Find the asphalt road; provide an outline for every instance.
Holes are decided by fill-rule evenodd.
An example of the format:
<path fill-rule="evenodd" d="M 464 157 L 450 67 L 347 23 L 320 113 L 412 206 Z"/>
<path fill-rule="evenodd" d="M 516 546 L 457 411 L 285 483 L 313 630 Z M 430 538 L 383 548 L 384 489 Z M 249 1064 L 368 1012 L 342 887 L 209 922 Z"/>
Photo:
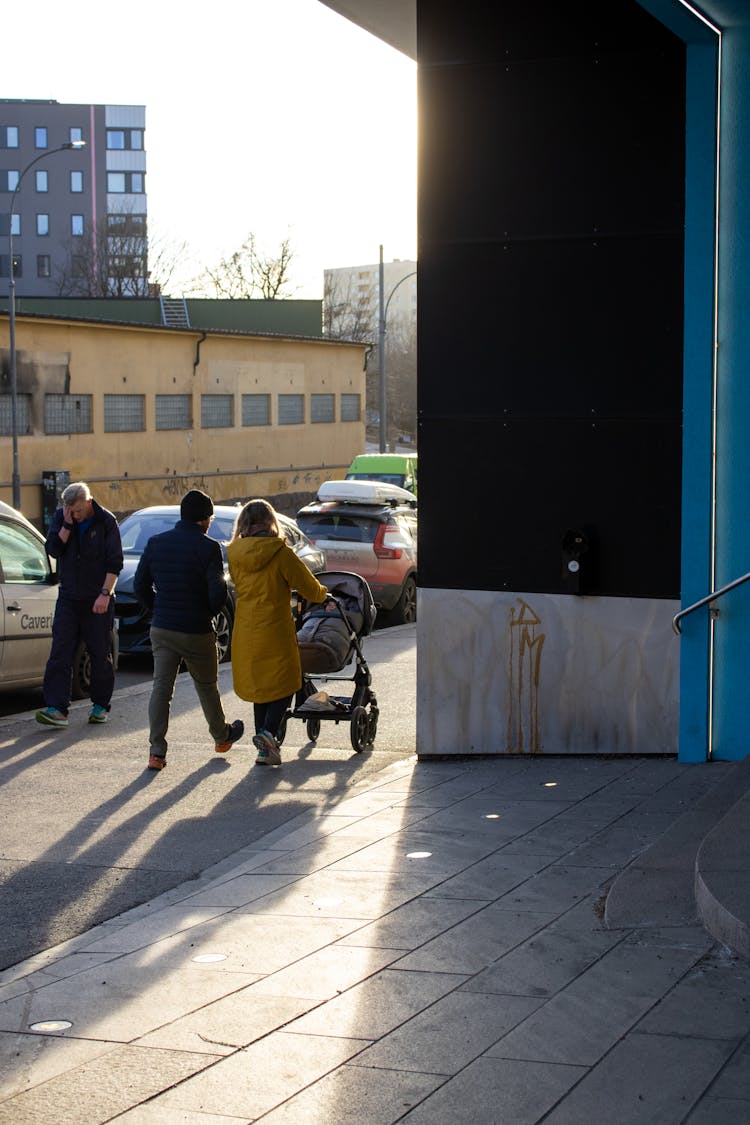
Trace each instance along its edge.
<path fill-rule="evenodd" d="M 179 675 L 173 703 L 167 768 L 156 774 L 147 771 L 149 668 L 128 672 L 142 679 L 125 687 L 120 673 L 108 725 L 87 725 L 88 700 L 73 704 L 68 729 L 43 728 L 33 721 L 33 709 L 0 720 L 0 780 L 4 797 L 0 831 L 0 969 L 46 949 L 196 876 L 222 859 L 300 814 L 335 815 L 336 805 L 361 782 L 391 762 L 415 754 L 416 625 L 380 630 L 363 643 L 381 713 L 375 749 L 361 754 L 352 752 L 349 723 L 324 722 L 317 744 L 309 743 L 303 722 L 290 719 L 283 749 L 284 764 L 279 769 L 254 767 L 254 749 L 248 735 L 224 757 L 215 754 L 189 675 Z M 220 685 L 228 719 L 241 718 L 251 727 L 251 707 L 233 695 L 230 665 L 220 669 Z M 352 694 L 350 680 L 334 692 Z"/>

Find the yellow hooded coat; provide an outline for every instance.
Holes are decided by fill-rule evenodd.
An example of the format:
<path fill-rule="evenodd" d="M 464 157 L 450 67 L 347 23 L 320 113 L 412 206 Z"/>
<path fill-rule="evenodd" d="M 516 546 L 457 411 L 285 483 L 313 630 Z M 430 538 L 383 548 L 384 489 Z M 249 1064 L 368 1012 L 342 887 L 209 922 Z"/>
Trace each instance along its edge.
<path fill-rule="evenodd" d="M 256 703 L 267 703 L 293 694 L 301 687 L 302 675 L 294 621 L 290 605 L 290 596 L 293 589 L 309 601 L 322 602 L 328 592 L 282 538 L 270 536 L 249 537 L 233 540 L 227 547 L 229 571 L 237 592 L 236 614 L 232 638 L 232 668 L 235 693 L 242 699 Z"/>

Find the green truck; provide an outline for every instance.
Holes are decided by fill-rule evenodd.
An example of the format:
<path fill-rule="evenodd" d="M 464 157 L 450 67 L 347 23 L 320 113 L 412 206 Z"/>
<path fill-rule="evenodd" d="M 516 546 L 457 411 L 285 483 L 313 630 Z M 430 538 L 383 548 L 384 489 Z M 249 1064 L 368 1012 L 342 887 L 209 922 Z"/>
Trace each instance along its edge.
<path fill-rule="evenodd" d="M 417 454 L 385 453 L 361 454 L 355 457 L 346 475 L 346 480 L 377 480 L 396 485 L 417 495 Z"/>

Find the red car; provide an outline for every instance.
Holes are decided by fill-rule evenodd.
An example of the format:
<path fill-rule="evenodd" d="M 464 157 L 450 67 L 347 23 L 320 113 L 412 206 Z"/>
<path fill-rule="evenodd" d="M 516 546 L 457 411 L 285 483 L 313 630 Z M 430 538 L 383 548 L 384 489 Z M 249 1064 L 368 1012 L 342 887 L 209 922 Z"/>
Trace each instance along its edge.
<path fill-rule="evenodd" d="M 315 501 L 303 507 L 297 514 L 297 523 L 308 538 L 325 552 L 327 569 L 351 571 L 367 580 L 377 607 L 382 610 L 387 624 L 402 624 L 417 621 L 417 501 L 413 494 L 399 487 L 378 481 L 346 480 L 325 482 L 320 487 Z"/>

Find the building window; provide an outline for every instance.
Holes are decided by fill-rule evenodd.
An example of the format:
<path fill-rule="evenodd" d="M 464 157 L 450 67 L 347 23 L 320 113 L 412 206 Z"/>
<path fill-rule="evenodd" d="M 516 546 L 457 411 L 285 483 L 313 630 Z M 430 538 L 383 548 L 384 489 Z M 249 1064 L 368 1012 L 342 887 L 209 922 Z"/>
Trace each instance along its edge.
<path fill-rule="evenodd" d="M 311 422 L 316 423 L 335 422 L 335 396 L 331 393 L 324 394 L 311 394 Z"/>
<path fill-rule="evenodd" d="M 10 218 L 10 230 L 13 236 L 21 236 L 21 216 L 14 212 Z"/>
<path fill-rule="evenodd" d="M 81 143 L 83 140 L 83 130 L 79 127 L 70 127 L 69 132 L 69 141 L 72 143 Z"/>
<path fill-rule="evenodd" d="M 340 417 L 342 422 L 353 421 L 360 421 L 361 417 L 361 396 L 358 394 L 345 393 L 341 395 L 341 408 Z"/>
<path fill-rule="evenodd" d="M 49 214 L 43 213 L 36 214 L 36 232 L 38 236 L 49 236 Z"/>
<path fill-rule="evenodd" d="M 18 393 L 16 397 L 16 432 L 21 435 L 30 433 L 30 395 Z M 11 394 L 1 394 L 0 399 L 0 435 L 7 436 L 13 434 Z"/>
<path fill-rule="evenodd" d="M 44 425 L 46 434 L 63 434 L 86 433 L 92 432 L 91 413 L 92 396 L 88 394 L 74 396 L 62 394 L 46 394 L 44 405 Z"/>
<path fill-rule="evenodd" d="M 280 425 L 304 423 L 304 396 L 301 394 L 280 394 L 278 397 L 278 421 Z"/>
<path fill-rule="evenodd" d="M 83 171 L 70 171 L 70 191 L 73 193 L 79 193 L 83 192 Z"/>
<path fill-rule="evenodd" d="M 16 170 L 2 170 L 0 173 L 0 191 L 4 191 L 13 192 L 18 185 L 19 179 L 19 172 Z"/>
<path fill-rule="evenodd" d="M 146 214 L 125 213 L 111 213 L 107 215 L 107 233 L 113 237 L 130 235 L 145 236 L 146 232 Z"/>
<path fill-rule="evenodd" d="M 72 255 L 72 278 L 79 279 L 86 277 L 86 259 L 80 255 Z"/>
<path fill-rule="evenodd" d="M 0 277 L 9 277 L 9 265 L 10 259 L 8 255 L 0 255 Z M 18 255 L 14 253 L 13 257 L 14 267 L 14 277 L 22 277 L 22 256 Z"/>
<path fill-rule="evenodd" d="M 35 181 L 36 191 L 39 193 L 44 193 L 48 192 L 48 174 L 46 170 L 37 170 L 35 174 Z"/>
<path fill-rule="evenodd" d="M 84 233 L 84 218 L 82 214 L 71 214 L 71 236 L 82 236 Z"/>
<path fill-rule="evenodd" d="M 49 278 L 51 275 L 51 261 L 49 255 L 37 255 L 37 277 L 42 278 Z"/>
<path fill-rule="evenodd" d="M 186 430 L 192 428 L 192 396 L 185 394 L 156 394 L 155 399 L 155 424 L 156 430 Z"/>
<path fill-rule="evenodd" d="M 143 131 L 139 129 L 108 129 L 106 133 L 106 146 L 108 150 L 142 150 L 143 146 Z"/>
<path fill-rule="evenodd" d="M 270 424 L 270 394 L 242 394 L 242 426 L 264 426 Z"/>
<path fill-rule="evenodd" d="M 207 394 L 201 396 L 201 427 L 206 428 L 225 428 L 232 427 L 234 423 L 234 396 L 225 394 Z"/>
<path fill-rule="evenodd" d="M 110 194 L 135 193 L 144 193 L 144 177 L 142 172 L 109 172 L 107 175 L 107 189 Z"/>
<path fill-rule="evenodd" d="M 45 149 L 48 147 L 47 134 L 47 127 L 36 127 L 34 132 L 35 134 L 35 149 Z"/>
<path fill-rule="evenodd" d="M 136 394 L 104 394 L 104 432 L 130 432 L 143 431 L 145 427 L 144 395 Z"/>
<path fill-rule="evenodd" d="M 12 126 L 8 126 L 0 130 L 0 147 L 7 148 L 19 148 L 19 132 L 18 127 Z"/>

